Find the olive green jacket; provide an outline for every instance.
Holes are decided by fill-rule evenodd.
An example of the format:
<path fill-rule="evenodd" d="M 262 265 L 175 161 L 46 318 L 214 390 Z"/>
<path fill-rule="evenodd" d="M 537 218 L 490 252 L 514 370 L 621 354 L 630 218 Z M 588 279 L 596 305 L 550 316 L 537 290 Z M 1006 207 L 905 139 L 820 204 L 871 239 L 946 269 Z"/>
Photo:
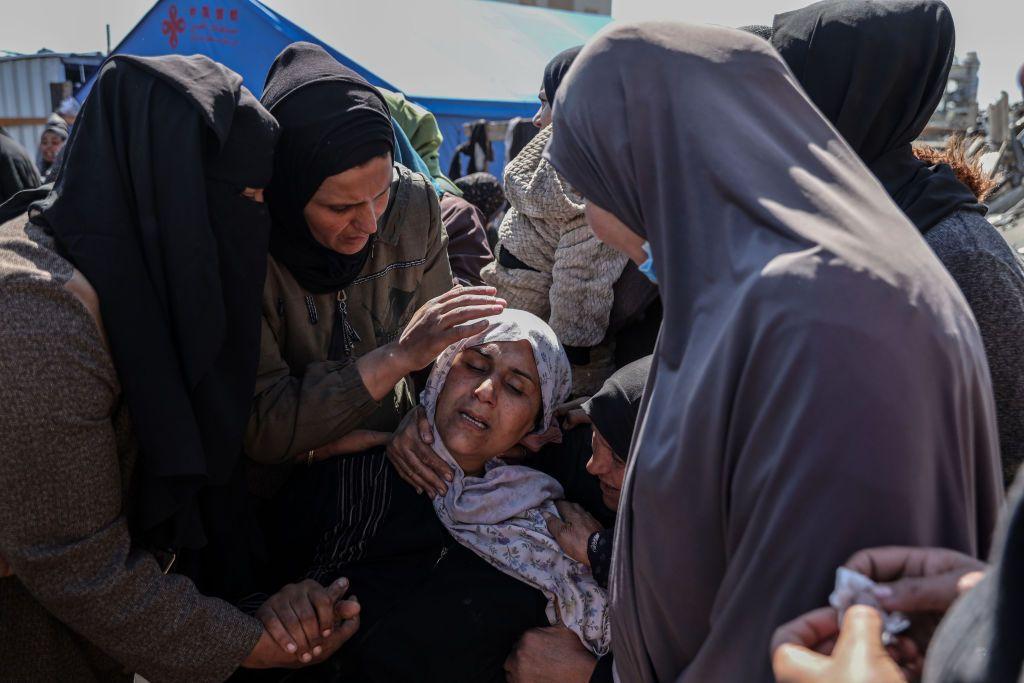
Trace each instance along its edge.
<path fill-rule="evenodd" d="M 253 405 L 246 437 L 246 452 L 253 460 L 266 464 L 291 462 L 296 455 L 324 445 L 358 428 L 393 431 L 404 414 L 415 405 L 411 379 L 405 378 L 380 403 L 372 400 L 354 364 L 355 359 L 398 338 L 411 316 L 421 305 L 451 288 L 453 281 L 447 254 L 447 238 L 441 222 L 438 201 L 432 185 L 422 176 L 398 165 L 389 206 L 381 222 L 371 254 L 358 279 L 338 293 L 312 294 L 302 288 L 285 267 L 270 256 L 263 300 L 261 355 Z M 350 357 L 328 361 L 334 319 L 344 307 L 356 339 Z"/>

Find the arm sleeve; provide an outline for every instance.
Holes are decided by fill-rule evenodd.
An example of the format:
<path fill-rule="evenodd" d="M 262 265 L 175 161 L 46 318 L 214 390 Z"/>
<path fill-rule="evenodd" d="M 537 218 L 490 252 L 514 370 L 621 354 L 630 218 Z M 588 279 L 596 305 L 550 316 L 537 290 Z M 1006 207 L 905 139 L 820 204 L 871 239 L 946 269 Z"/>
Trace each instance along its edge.
<path fill-rule="evenodd" d="M 454 280 L 448 254 L 448 236 L 442 223 L 439 203 L 436 195 L 430 187 L 426 186 L 424 191 L 428 193 L 427 200 L 429 204 L 429 226 L 427 236 L 426 263 L 416 302 L 417 309 L 429 300 L 438 296 L 449 290 L 453 287 Z"/>
<path fill-rule="evenodd" d="M 246 453 L 251 459 L 264 464 L 291 463 L 297 454 L 322 446 L 356 429 L 379 405 L 368 392 L 354 362 L 350 360 L 314 362 L 308 365 L 302 377 L 294 377 L 281 354 L 274 331 L 264 315 L 262 320 L 260 360 L 253 403 L 246 434 Z"/>
<path fill-rule="evenodd" d="M 613 545 L 614 530 L 610 528 L 593 533 L 588 540 L 587 552 L 593 577 L 602 588 L 608 588 L 611 565 Z"/>
<path fill-rule="evenodd" d="M 590 683 L 614 683 L 614 678 L 613 653 L 610 652 L 598 659 L 597 664 L 590 678 Z"/>
<path fill-rule="evenodd" d="M 447 194 L 442 199 L 442 221 L 447 234 L 449 259 L 455 280 L 464 286 L 475 286 L 484 284 L 480 274 L 483 267 L 495 260 L 488 242 L 482 213 L 477 208 L 460 198 Z"/>
<path fill-rule="evenodd" d="M 982 493 L 995 483 L 994 436 L 982 368 L 968 360 L 970 352 L 951 352 L 952 339 L 943 337 L 916 345 L 905 345 L 906 325 L 879 319 L 877 330 L 834 325 L 782 326 L 756 365 L 739 379 L 724 445 L 729 476 L 722 482 L 723 544 L 727 563 L 710 610 L 709 631 L 682 681 L 738 680 L 771 681 L 769 643 L 775 628 L 803 613 L 826 605 L 839 566 L 859 549 L 884 545 L 945 546 L 977 557 L 982 550 L 979 529 L 1000 502 Z M 970 338 L 959 341 L 970 348 Z"/>
<path fill-rule="evenodd" d="M 549 323 L 564 345 L 579 347 L 594 347 L 605 337 L 614 300 L 612 293 L 614 283 L 620 276 L 629 258 L 596 238 L 588 226 L 584 225 L 561 234 L 555 252 L 552 270 L 552 282 L 549 295 L 551 308 Z"/>
<path fill-rule="evenodd" d="M 124 515 L 122 472 L 111 412 L 118 399 L 112 364 L 100 340 L 98 329 L 82 305 L 67 292 L 55 293 L 51 284 L 15 292 L 23 304 L 7 307 L 0 330 L 0 405 L 4 406 L 0 424 L 0 549 L 23 586 L 52 616 L 111 656 L 127 669 L 159 681 L 216 681 L 225 679 L 253 649 L 263 630 L 259 623 L 218 599 L 205 597 L 183 576 L 163 575 L 153 555 L 133 547 Z"/>
<path fill-rule="evenodd" d="M 961 258 L 944 259 L 944 264 L 956 281 L 976 318 L 985 348 L 994 392 L 1001 450 L 1003 482 L 1008 488 L 1024 460 L 1024 363 L 1021 356 L 1021 335 L 1024 330 L 1024 274 L 1018 264 L 1010 264 L 987 251 L 971 253 Z"/>

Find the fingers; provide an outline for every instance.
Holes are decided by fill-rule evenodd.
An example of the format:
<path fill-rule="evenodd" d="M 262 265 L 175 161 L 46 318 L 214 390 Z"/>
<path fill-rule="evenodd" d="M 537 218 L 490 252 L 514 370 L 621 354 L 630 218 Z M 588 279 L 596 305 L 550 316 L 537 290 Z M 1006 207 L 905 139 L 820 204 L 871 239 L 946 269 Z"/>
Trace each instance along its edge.
<path fill-rule="evenodd" d="M 785 644 L 792 644 L 811 649 L 815 649 L 819 643 L 835 637 L 839 634 L 838 616 L 836 610 L 830 607 L 825 607 L 807 613 L 777 628 L 770 643 L 773 651 Z"/>
<path fill-rule="evenodd" d="M 542 514 L 545 520 L 547 528 L 556 541 L 561 545 L 561 538 L 565 531 L 566 524 L 562 520 L 546 511 L 543 511 Z"/>
<path fill-rule="evenodd" d="M 306 640 L 308 647 L 302 650 L 302 661 L 306 662 L 307 653 L 311 658 L 320 654 L 320 644 L 322 639 L 320 623 L 313 604 L 314 592 L 323 592 L 322 588 L 317 587 L 316 591 L 306 592 L 292 602 L 292 606 Z"/>
<path fill-rule="evenodd" d="M 311 652 L 312 648 L 308 640 L 300 618 L 296 614 L 290 602 L 287 602 L 278 606 L 275 610 L 283 625 L 291 639 L 297 645 L 297 651 L 300 656 L 300 660 L 304 662 L 309 662 L 312 658 Z"/>
<path fill-rule="evenodd" d="M 264 606 L 257 611 L 257 615 L 263 623 L 265 629 L 281 649 L 291 654 L 296 654 L 298 651 L 298 646 L 291 637 L 278 616 L 274 610 Z"/>
<path fill-rule="evenodd" d="M 438 327 L 441 329 L 447 329 L 471 321 L 495 315 L 504 311 L 504 304 L 484 303 L 476 305 L 462 305 L 447 312 L 441 314 L 438 319 Z"/>
<path fill-rule="evenodd" d="M 564 521 L 571 523 L 572 519 L 580 517 L 583 510 L 581 507 L 574 503 L 564 500 L 557 500 L 555 503 L 556 508 Z"/>
<path fill-rule="evenodd" d="M 488 286 L 479 286 L 469 287 L 457 286 L 440 295 L 433 300 L 436 303 L 443 303 L 462 295 L 483 296 L 495 296 L 497 292 L 496 288 Z"/>
<path fill-rule="evenodd" d="M 345 620 L 357 618 L 361 613 L 361 605 L 354 596 L 348 599 L 336 602 L 334 608 L 334 613 L 335 623 L 338 624 Z"/>
<path fill-rule="evenodd" d="M 777 683 L 803 683 L 807 681 L 824 681 L 828 679 L 829 658 L 814 652 L 802 646 L 791 644 L 784 644 L 774 651 L 772 658 L 772 666 L 775 677 Z"/>
<path fill-rule="evenodd" d="M 350 639 L 358 630 L 360 625 L 360 607 L 357 597 L 354 595 L 339 604 L 345 605 L 344 613 L 349 614 L 337 629 L 337 633 L 343 643 Z"/>
<path fill-rule="evenodd" d="M 421 406 L 417 406 L 416 410 L 416 419 L 421 440 L 427 444 L 433 444 L 433 430 L 427 417 L 426 410 Z"/>
<path fill-rule="evenodd" d="M 447 491 L 447 485 L 439 474 L 423 461 L 427 458 L 436 458 L 440 462 L 447 474 L 451 474 L 447 464 L 431 449 L 421 457 L 417 450 L 406 454 L 404 461 L 417 477 L 425 483 L 423 489 L 434 495 L 444 495 Z"/>
<path fill-rule="evenodd" d="M 876 587 L 874 593 L 883 607 L 889 611 L 920 612 L 945 612 L 959 595 L 959 574 L 947 573 L 938 576 L 919 578 L 905 578 Z"/>
<path fill-rule="evenodd" d="M 591 422 L 590 416 L 584 411 L 580 409 L 574 409 L 567 413 L 567 416 L 564 418 L 563 423 L 566 429 L 571 429 L 582 424 L 590 424 Z"/>
<path fill-rule="evenodd" d="M 463 325 L 456 326 L 446 331 L 443 335 L 444 348 L 461 340 L 466 339 L 483 332 L 487 329 L 489 323 L 485 320 L 481 320 L 476 322 Z"/>
<path fill-rule="evenodd" d="M 834 653 L 838 657 L 850 656 L 854 662 L 858 661 L 866 663 L 879 656 L 888 657 L 882 642 L 883 622 L 881 613 L 874 608 L 864 605 L 852 605 L 845 613 Z"/>
<path fill-rule="evenodd" d="M 403 456 L 398 454 L 393 454 L 389 448 L 388 455 L 390 460 L 401 478 L 416 489 L 417 493 L 421 494 L 430 489 L 429 485 L 408 466 Z"/>

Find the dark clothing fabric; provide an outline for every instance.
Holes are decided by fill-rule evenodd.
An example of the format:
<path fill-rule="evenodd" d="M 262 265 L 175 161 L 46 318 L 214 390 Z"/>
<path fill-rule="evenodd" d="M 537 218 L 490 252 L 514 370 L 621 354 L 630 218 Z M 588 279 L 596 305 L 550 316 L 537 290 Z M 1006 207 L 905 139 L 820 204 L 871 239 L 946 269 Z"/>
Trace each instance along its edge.
<path fill-rule="evenodd" d="M 546 65 L 543 76 L 543 89 L 548 103 L 553 104 L 557 90 L 572 64 L 582 49 L 582 45 L 564 50 L 557 55 Z"/>
<path fill-rule="evenodd" d="M 923 679 L 927 683 L 1017 683 L 1024 679 L 1024 549 L 1024 476 L 1018 472 L 997 536 L 990 563 L 991 567 L 982 581 L 957 601 L 944 618 L 930 644 L 927 654 Z"/>
<path fill-rule="evenodd" d="M 37 170 L 29 153 L 0 127 L 0 206 L 8 201 L 12 196 L 20 191 L 37 187 L 41 181 Z"/>
<path fill-rule="evenodd" d="M 52 236 L 23 216 L 0 227 L 0 477 L 0 554 L 14 574 L 0 579 L 0 678 L 4 681 L 131 681 L 133 671 L 151 681 L 191 683 L 222 681 L 246 658 L 262 634 L 262 624 L 220 600 L 204 596 L 185 576 L 163 573 L 164 566 L 130 534 L 126 517 L 137 503 L 138 442 L 104 333 L 95 292 L 57 252 Z"/>
<path fill-rule="evenodd" d="M 628 461 L 630 445 L 652 361 L 652 356 L 647 356 L 616 371 L 603 385 L 599 391 L 580 407 L 590 418 L 591 423 L 608 444 L 617 457 L 624 461 Z"/>
<path fill-rule="evenodd" d="M 331 661 L 296 678 L 300 681 L 504 681 L 503 664 L 517 639 L 528 628 L 547 625 L 544 594 L 494 568 L 450 536 L 435 514 L 431 501 L 400 479 L 381 449 L 362 454 L 341 457 L 296 470 L 280 502 L 280 513 L 275 516 L 283 526 L 282 544 L 275 556 L 289 560 L 290 581 L 306 575 L 324 583 L 345 575 L 351 582 L 350 593 L 357 595 L 362 607 L 360 630 Z"/>
<path fill-rule="evenodd" d="M 478 208 L 483 214 L 485 219 L 489 220 L 506 205 L 506 199 L 503 187 L 499 179 L 487 172 L 477 172 L 458 178 L 455 183 L 463 193 L 463 198 Z"/>
<path fill-rule="evenodd" d="M 861 0 L 824 0 L 808 7 L 775 17 L 771 40 L 809 96 L 883 184 L 888 193 L 923 234 L 958 208 L 985 214 L 986 210 L 967 186 L 960 182 L 948 164 L 929 165 L 915 158 L 910 144 L 921 134 L 944 94 L 954 54 L 955 29 L 949 9 L 939 0 L 899 0 L 884 3 Z"/>
<path fill-rule="evenodd" d="M 546 444 L 538 453 L 527 456 L 526 464 L 547 474 L 556 479 L 563 489 L 564 498 L 580 505 L 603 525 L 609 527 L 613 526 L 616 513 L 605 506 L 599 480 L 586 470 L 586 465 L 592 454 L 591 429 L 589 425 L 580 425 L 570 430 L 565 431 L 561 442 Z"/>
<path fill-rule="evenodd" d="M 137 476 L 138 501 L 130 521 L 137 538 L 160 548 L 200 548 L 206 543 L 198 495 L 202 487 L 225 485 L 235 473 L 249 411 L 259 352 L 260 301 L 265 272 L 269 222 L 263 206 L 240 195 L 243 187 L 263 187 L 270 179 L 277 124 L 242 85 L 240 76 L 203 56 L 143 58 L 117 55 L 106 62 L 71 135 L 58 182 L 35 220 L 51 229 L 62 252 L 86 277 L 98 293 L 107 336 L 141 446 Z"/>
<path fill-rule="evenodd" d="M 341 65 L 321 47 L 310 43 L 298 42 L 287 47 L 275 60 L 268 73 L 261 102 L 280 122 L 282 133 L 276 150 L 273 180 L 266 190 L 273 223 L 269 248 L 277 261 L 287 267 L 304 288 L 316 294 L 339 291 L 356 279 L 368 259 L 373 243 L 372 237 L 356 255 L 341 254 L 320 244 L 312 235 L 303 214 L 304 208 L 326 178 L 341 173 L 382 154 L 394 154 L 394 133 L 387 104 L 380 93 L 355 72 Z"/>
<path fill-rule="evenodd" d="M 469 159 L 466 169 L 466 175 L 487 171 L 487 166 L 493 159 L 493 149 L 487 133 L 487 120 L 481 119 L 474 122 L 471 127 L 468 140 L 457 147 L 451 161 L 448 176 L 452 178 L 462 178 L 462 174 L 460 155 L 466 155 Z"/>
<path fill-rule="evenodd" d="M 477 286 L 485 284 L 480 276 L 480 270 L 495 259 L 487 240 L 484 216 L 479 209 L 461 197 L 446 193 L 440 198 L 441 219 L 448 236 L 448 254 L 453 276 L 458 283 L 467 286 Z"/>
<path fill-rule="evenodd" d="M 592 573 L 596 581 L 603 587 L 607 588 L 610 576 L 614 534 L 614 530 L 610 528 L 593 533 L 588 542 L 587 552 Z"/>
<path fill-rule="evenodd" d="M 590 679 L 590 683 L 613 683 L 614 679 L 614 666 L 613 653 L 609 653 L 600 657 Z"/>
<path fill-rule="evenodd" d="M 1024 460 L 1024 340 L 1020 333 L 1024 328 L 1024 271 L 1020 260 L 997 230 L 983 217 L 972 211 L 958 211 L 941 221 L 925 235 L 925 240 L 959 286 L 977 321 L 985 348 L 995 399 L 1004 484 L 1008 489 Z"/>
<path fill-rule="evenodd" d="M 665 317 L 634 437 L 617 520 L 611 581 L 615 666 L 618 679 L 633 682 L 773 681 L 767 650 L 775 627 L 826 602 L 837 567 L 859 548 L 890 544 L 946 546 L 977 556 L 986 552 L 1002 497 L 995 412 L 982 339 L 963 296 L 916 230 L 834 129 L 818 112 L 772 47 L 755 36 L 732 29 L 649 21 L 607 29 L 584 48 L 559 90 L 554 107 L 555 134 L 546 153 L 560 174 L 589 200 L 609 211 L 650 244 Z M 736 657 L 737 642 L 754 655 Z"/>
<path fill-rule="evenodd" d="M 516 117 L 508 121 L 508 128 L 506 132 L 505 141 L 506 148 L 505 153 L 505 165 L 507 166 L 540 131 L 530 118 Z"/>

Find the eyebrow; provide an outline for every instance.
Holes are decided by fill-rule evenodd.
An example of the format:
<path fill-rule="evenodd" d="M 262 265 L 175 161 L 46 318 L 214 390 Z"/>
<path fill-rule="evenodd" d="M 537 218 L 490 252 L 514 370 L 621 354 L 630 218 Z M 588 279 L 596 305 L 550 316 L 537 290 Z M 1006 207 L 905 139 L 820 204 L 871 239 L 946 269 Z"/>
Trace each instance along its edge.
<path fill-rule="evenodd" d="M 513 374 L 519 375 L 528 380 L 532 383 L 537 384 L 537 380 L 528 373 L 516 367 L 509 368 Z M 480 347 L 472 347 L 471 350 L 489 360 L 492 360 L 491 355 L 486 352 Z"/>

